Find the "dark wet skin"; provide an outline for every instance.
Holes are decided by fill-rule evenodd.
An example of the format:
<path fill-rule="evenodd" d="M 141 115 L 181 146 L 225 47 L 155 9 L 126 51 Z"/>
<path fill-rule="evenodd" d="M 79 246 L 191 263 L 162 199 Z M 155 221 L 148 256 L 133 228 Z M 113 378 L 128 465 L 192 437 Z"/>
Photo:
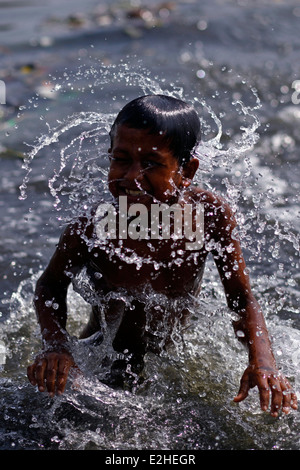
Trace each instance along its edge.
<path fill-rule="evenodd" d="M 204 205 L 204 222 L 205 244 L 196 254 L 196 263 L 190 252 L 184 248 L 187 240 L 151 240 L 152 246 L 145 240 L 134 240 L 130 238 L 123 240 L 123 249 L 133 250 L 136 256 L 153 261 L 143 264 L 139 270 L 134 263 L 128 265 L 118 254 L 109 255 L 106 250 L 96 246 L 90 251 L 85 240 L 95 236 L 95 228 L 92 223 L 82 220 L 66 229 L 48 266 L 37 283 L 35 304 L 45 347 L 28 369 L 28 376 L 31 383 L 52 396 L 63 393 L 66 385 L 69 372 L 77 368 L 68 345 L 66 296 L 71 281 L 68 273 L 76 274 L 87 265 L 97 291 L 108 292 L 123 288 L 134 297 L 134 293 L 150 285 L 154 292 L 161 293 L 172 299 L 197 294 L 201 287 L 201 279 L 207 254 L 212 254 L 223 285 L 228 305 L 240 318 L 234 325 L 235 330 L 241 331 L 249 352 L 249 364 L 242 377 L 239 391 L 234 401 L 239 402 L 246 398 L 250 389 L 257 386 L 259 391 L 261 409 L 266 411 L 270 405 L 271 416 L 277 417 L 280 410 L 288 414 L 291 408 L 297 409 L 297 399 L 288 381 L 278 370 L 276 365 L 262 312 L 251 290 L 250 282 L 240 245 L 235 233 L 236 223 L 231 209 L 220 197 L 192 185 L 192 180 L 199 163 L 195 158 L 181 168 L 161 137 L 148 134 L 145 130 L 130 129 L 120 125 L 110 153 L 111 161 L 109 176 L 109 188 L 114 198 L 127 194 L 129 206 L 134 203 L 141 203 L 150 209 L 152 202 L 191 204 L 195 207 L 199 204 Z M 145 313 L 143 304 L 136 296 L 131 309 L 125 308 L 113 344 L 116 351 L 128 350 L 137 366 L 142 365 L 143 356 L 150 346 L 145 333 Z M 89 323 L 82 332 L 82 337 L 88 337 L 102 327 L 94 309 Z M 117 320 L 118 308 L 112 303 L 107 306 L 106 321 L 111 324 Z M 170 318 L 170 323 L 178 319 L 183 323 L 187 320 L 185 312 L 174 309 Z M 153 311 L 153 325 L 163 321 L 164 309 Z M 174 262 L 173 252 L 183 251 L 181 266 Z M 53 299 L 59 307 L 55 310 L 45 305 L 45 301 Z M 95 278 L 96 271 L 101 274 L 101 281 Z M 119 240 L 112 241 L 119 248 Z M 207 248 L 213 240 L 213 247 Z"/>

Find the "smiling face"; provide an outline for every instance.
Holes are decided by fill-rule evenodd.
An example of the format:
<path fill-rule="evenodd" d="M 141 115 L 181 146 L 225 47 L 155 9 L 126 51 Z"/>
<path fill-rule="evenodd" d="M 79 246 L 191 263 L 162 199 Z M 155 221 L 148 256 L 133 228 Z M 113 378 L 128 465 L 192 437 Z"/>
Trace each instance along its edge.
<path fill-rule="evenodd" d="M 114 197 L 127 196 L 127 200 L 128 204 L 141 203 L 149 208 L 151 204 L 166 202 L 170 204 L 177 201 L 180 191 L 190 185 L 190 180 L 187 176 L 187 171 L 179 167 L 178 161 L 170 150 L 163 136 L 155 134 L 150 134 L 148 130 L 131 128 L 124 125 L 119 125 L 114 136 L 112 147 L 109 151 L 111 163 L 108 178 L 109 187 L 110 191 Z M 184 165 L 187 168 L 189 164 Z"/>

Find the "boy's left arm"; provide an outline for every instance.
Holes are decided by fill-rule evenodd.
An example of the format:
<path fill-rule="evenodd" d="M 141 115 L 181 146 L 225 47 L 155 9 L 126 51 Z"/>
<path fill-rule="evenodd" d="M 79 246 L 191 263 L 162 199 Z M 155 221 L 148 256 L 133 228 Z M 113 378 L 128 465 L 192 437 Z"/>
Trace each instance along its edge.
<path fill-rule="evenodd" d="M 242 377 L 238 394 L 233 401 L 240 402 L 246 398 L 250 389 L 257 386 L 259 390 L 261 410 L 267 411 L 271 393 L 271 415 L 277 418 L 280 408 L 285 414 L 289 413 L 291 407 L 297 410 L 297 398 L 286 378 L 279 372 L 277 368 L 263 314 L 259 305 L 252 293 L 248 275 L 240 244 L 233 231 L 236 227 L 236 223 L 230 208 L 224 203 L 214 231 L 214 237 L 218 244 L 218 250 L 214 252 L 214 259 L 218 269 L 226 295 L 228 307 L 239 315 L 240 319 L 234 322 L 234 328 L 238 338 L 247 345 L 249 353 L 249 364 Z"/>

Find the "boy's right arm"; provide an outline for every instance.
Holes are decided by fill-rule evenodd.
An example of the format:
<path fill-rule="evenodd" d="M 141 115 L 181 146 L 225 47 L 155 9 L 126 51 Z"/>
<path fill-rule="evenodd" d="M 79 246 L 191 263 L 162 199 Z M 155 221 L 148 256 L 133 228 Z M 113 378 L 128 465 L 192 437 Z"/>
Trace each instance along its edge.
<path fill-rule="evenodd" d="M 27 372 L 29 380 L 33 385 L 37 385 L 40 391 L 47 390 L 51 397 L 56 393 L 62 394 L 65 388 L 69 371 L 76 366 L 69 347 L 69 337 L 66 330 L 67 312 L 66 300 L 68 287 L 71 281 L 71 277 L 77 272 L 84 263 L 87 252 L 86 245 L 74 226 L 69 226 L 62 235 L 55 252 L 48 266 L 37 283 L 35 294 L 35 306 L 43 340 L 43 350 L 36 358 L 33 364 L 28 367 Z"/>

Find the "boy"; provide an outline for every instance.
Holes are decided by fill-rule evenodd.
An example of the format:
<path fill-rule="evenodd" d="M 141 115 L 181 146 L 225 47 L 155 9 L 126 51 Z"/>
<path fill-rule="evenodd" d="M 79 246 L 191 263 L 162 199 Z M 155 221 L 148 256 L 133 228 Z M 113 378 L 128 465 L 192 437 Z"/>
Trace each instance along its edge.
<path fill-rule="evenodd" d="M 159 344 L 161 336 L 152 333 L 163 321 L 166 326 L 165 343 L 170 339 L 173 325 L 186 322 L 187 311 L 170 307 L 167 312 L 158 305 L 146 313 L 141 292 L 150 287 L 152 291 L 166 296 L 175 303 L 189 294 L 198 295 L 206 257 L 211 251 L 226 293 L 228 307 L 239 315 L 239 320 L 234 322 L 234 328 L 249 348 L 249 364 L 242 377 L 239 391 L 234 400 L 238 402 L 245 399 L 250 388 L 259 387 L 261 409 L 267 411 L 271 395 L 271 415 L 277 417 L 281 408 L 285 414 L 297 407 L 297 399 L 288 381 L 277 370 L 262 312 L 252 293 L 240 245 L 235 235 L 236 223 L 229 207 L 220 197 L 190 184 L 198 168 L 198 161 L 192 153 L 200 138 L 200 124 L 195 109 L 180 100 L 162 95 L 148 95 L 129 102 L 118 115 L 110 133 L 111 141 L 108 186 L 114 199 L 113 210 L 95 211 L 93 218 L 81 219 L 66 229 L 48 266 L 36 286 L 35 304 L 45 348 L 28 369 L 28 379 L 42 391 L 47 390 L 50 396 L 63 393 L 70 369 L 77 367 L 70 351 L 68 334 L 65 329 L 67 316 L 66 295 L 71 279 L 85 266 L 96 293 L 106 294 L 125 289 L 132 299 L 130 306 L 120 296 L 112 296 L 105 304 L 104 317 L 100 315 L 100 306 L 94 305 L 90 319 L 81 337 L 87 338 L 108 327 L 113 331 L 113 348 L 127 357 L 127 361 L 114 361 L 111 374 L 129 364 L 133 371 L 139 372 L 143 365 L 143 356 L 148 349 L 157 352 L 165 345 Z M 161 208 L 175 207 L 185 209 L 184 227 L 188 233 L 182 234 L 182 220 L 178 223 L 178 213 L 169 218 L 169 236 L 163 236 L 164 226 L 152 214 L 157 206 Z M 132 253 L 144 262 L 139 265 L 127 262 L 125 253 Z M 121 204 L 127 211 L 126 219 L 117 218 L 121 211 Z M 139 225 L 131 218 L 139 212 Z M 103 237 L 105 223 L 109 230 Z M 158 230 L 153 238 L 152 228 Z"/>

